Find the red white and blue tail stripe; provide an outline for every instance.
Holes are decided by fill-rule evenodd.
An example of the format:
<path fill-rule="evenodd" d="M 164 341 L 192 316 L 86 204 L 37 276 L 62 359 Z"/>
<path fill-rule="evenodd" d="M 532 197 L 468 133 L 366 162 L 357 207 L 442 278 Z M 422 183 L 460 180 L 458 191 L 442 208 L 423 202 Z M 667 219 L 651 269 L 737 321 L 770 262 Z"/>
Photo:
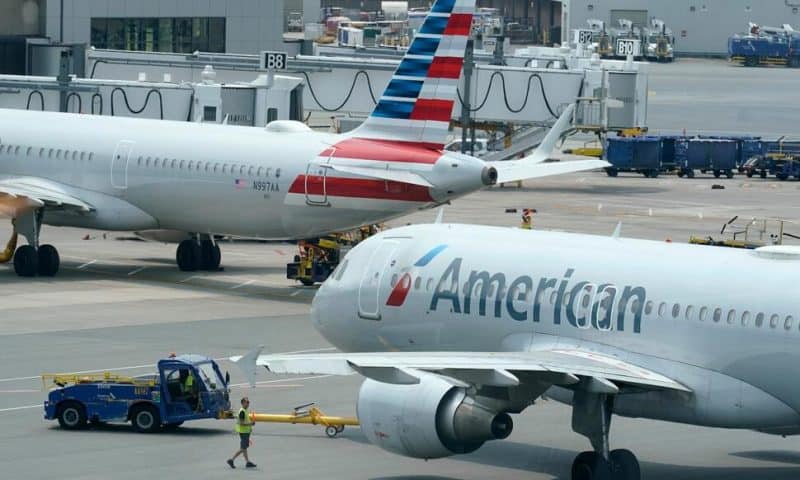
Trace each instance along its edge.
<path fill-rule="evenodd" d="M 470 33 L 476 0 L 436 0 L 424 22 L 371 115 L 362 125 L 351 133 L 352 137 L 407 142 L 433 149 L 441 149 L 447 140 L 449 123 L 457 96 L 456 90 L 462 70 L 467 40 Z"/>

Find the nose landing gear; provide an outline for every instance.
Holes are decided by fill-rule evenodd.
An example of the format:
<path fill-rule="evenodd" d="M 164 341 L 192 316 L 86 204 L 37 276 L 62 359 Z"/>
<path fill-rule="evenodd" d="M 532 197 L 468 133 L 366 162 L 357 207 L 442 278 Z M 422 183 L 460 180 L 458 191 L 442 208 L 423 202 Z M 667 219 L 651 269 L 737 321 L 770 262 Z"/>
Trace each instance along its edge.
<path fill-rule="evenodd" d="M 639 461 L 631 451 L 624 449 L 610 450 L 609 443 L 610 426 L 614 400 L 612 395 L 582 390 L 576 390 L 573 399 L 573 409 L 572 424 L 573 430 L 589 438 L 594 450 L 580 453 L 574 460 L 571 471 L 571 480 L 641 480 Z"/>

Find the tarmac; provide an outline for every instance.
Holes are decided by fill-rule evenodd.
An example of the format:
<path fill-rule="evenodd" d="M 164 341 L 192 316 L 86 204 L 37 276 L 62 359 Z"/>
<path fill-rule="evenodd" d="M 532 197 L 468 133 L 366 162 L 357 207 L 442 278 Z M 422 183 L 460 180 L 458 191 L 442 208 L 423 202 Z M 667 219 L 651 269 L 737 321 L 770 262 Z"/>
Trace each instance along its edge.
<path fill-rule="evenodd" d="M 320 426 L 257 424 L 250 453 L 257 471 L 230 470 L 225 461 L 239 444 L 230 420 L 189 422 L 175 432 L 134 434 L 128 425 L 106 425 L 72 433 L 42 419 L 42 403 L 46 396 L 39 375 L 48 372 L 113 371 L 127 376 L 153 372 L 155 362 L 172 352 L 201 353 L 217 358 L 232 377 L 232 400 L 248 394 L 254 411 L 282 413 L 313 400 L 328 414 L 354 416 L 360 378 L 320 376 L 282 377 L 260 372 L 256 389 L 249 387 L 236 367 L 224 359 L 263 343 L 270 352 L 329 351 L 330 347 L 309 324 L 308 307 L 315 290 L 284 280 L 284 264 L 292 259 L 296 247 L 286 243 L 239 242 L 222 245 L 224 272 L 180 273 L 174 265 L 175 246 L 132 240 L 130 234 L 44 227 L 43 240 L 60 248 L 63 269 L 55 279 L 20 279 L 7 266 L 0 266 L 0 359 L 0 470 L 3 478 L 115 479 L 164 478 L 214 479 L 228 477 L 425 480 L 486 479 L 568 479 L 573 456 L 589 447 L 587 440 L 571 431 L 569 407 L 543 400 L 514 418 L 515 429 L 508 440 L 490 442 L 473 454 L 425 462 L 401 457 L 369 445 L 359 429 L 347 429 L 340 438 L 328 439 Z M 522 187 L 491 188 L 461 199 L 445 207 L 444 220 L 518 227 L 522 208 L 537 208 L 533 228 L 610 235 L 620 221 L 623 236 L 685 242 L 690 235 L 717 236 L 722 225 L 736 214 L 743 218 L 771 216 L 800 221 L 800 183 L 737 177 L 729 180 L 703 176 L 690 180 L 667 175 L 652 180 L 628 173 L 612 179 L 597 171 L 526 182 Z M 632 449 L 641 460 L 643 479 L 727 480 L 792 479 L 800 477 L 800 450 L 794 440 L 746 431 L 731 431 L 615 417 L 612 426 L 612 447 Z M 663 83 L 685 81 L 684 91 L 690 91 L 697 75 L 718 76 L 721 68 L 740 74 L 745 69 L 691 60 L 651 69 L 651 89 L 666 98 Z M 682 103 L 688 118 L 711 125 L 713 115 L 693 94 Z M 437 211 L 428 210 L 389 223 L 393 226 L 434 220 Z M 667 119 L 666 105 L 655 106 L 651 99 L 651 115 Z M 0 223 L 0 242 L 7 238 L 11 225 Z M 697 85 L 714 85 L 704 77 Z M 782 76 L 785 70 L 764 69 Z"/>

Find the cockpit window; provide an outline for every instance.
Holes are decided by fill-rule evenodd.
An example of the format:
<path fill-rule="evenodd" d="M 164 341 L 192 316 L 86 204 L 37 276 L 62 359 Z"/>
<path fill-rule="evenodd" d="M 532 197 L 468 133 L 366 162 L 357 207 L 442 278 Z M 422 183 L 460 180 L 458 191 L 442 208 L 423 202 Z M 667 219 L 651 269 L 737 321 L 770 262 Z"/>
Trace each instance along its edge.
<path fill-rule="evenodd" d="M 334 277 L 336 281 L 340 281 L 343 276 L 346 269 L 348 265 L 348 260 L 345 260 L 342 264 L 337 267 L 337 271 Z"/>

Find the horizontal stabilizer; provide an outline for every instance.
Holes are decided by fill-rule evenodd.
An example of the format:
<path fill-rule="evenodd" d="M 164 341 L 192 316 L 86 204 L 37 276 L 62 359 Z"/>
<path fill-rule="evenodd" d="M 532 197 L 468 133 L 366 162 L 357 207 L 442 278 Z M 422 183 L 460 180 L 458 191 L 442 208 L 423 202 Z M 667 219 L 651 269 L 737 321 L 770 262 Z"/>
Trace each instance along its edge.
<path fill-rule="evenodd" d="M 597 159 L 590 160 L 581 160 L 551 163 L 539 163 L 527 164 L 522 160 L 501 162 L 504 164 L 516 163 L 515 164 L 506 166 L 495 164 L 498 174 L 497 183 L 504 183 L 550 176 L 605 168 L 611 166 L 608 162 Z"/>

